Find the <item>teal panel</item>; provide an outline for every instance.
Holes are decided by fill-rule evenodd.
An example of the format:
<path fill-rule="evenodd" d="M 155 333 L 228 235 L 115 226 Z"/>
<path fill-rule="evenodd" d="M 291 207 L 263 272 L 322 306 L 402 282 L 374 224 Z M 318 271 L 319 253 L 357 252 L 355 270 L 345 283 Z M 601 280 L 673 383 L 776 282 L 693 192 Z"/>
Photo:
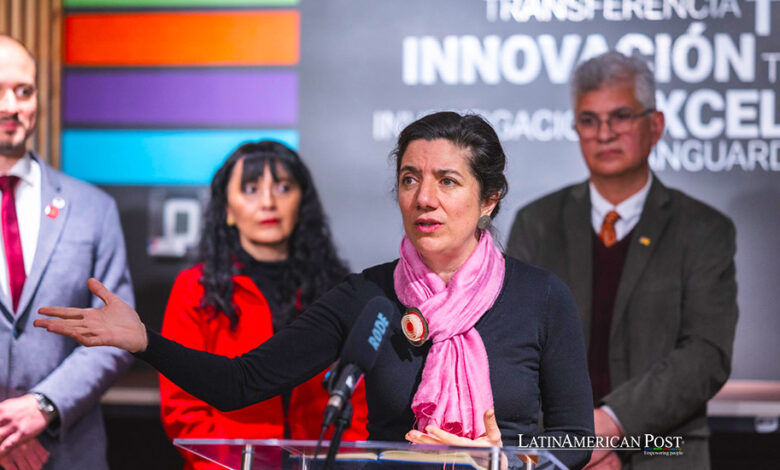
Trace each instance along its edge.
<path fill-rule="evenodd" d="M 64 172 L 76 178 L 97 184 L 110 185 L 208 185 L 214 173 L 231 151 L 244 142 L 265 139 L 277 140 L 297 150 L 299 143 L 299 136 L 297 130 L 265 130 L 261 129 L 241 130 L 90 130 L 70 129 L 63 133 L 62 145 L 63 153 L 62 159 Z"/>

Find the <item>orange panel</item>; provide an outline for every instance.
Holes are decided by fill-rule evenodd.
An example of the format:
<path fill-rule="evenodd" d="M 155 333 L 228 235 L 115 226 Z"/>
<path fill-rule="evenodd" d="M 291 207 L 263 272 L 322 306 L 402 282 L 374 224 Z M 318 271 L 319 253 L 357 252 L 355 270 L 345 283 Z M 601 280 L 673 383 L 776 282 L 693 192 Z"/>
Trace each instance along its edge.
<path fill-rule="evenodd" d="M 65 20 L 65 64 L 70 65 L 115 66 L 195 65 L 295 65 L 299 59 L 299 11 L 274 10 L 270 11 L 196 12 L 161 12 L 101 14 L 69 14 Z"/>

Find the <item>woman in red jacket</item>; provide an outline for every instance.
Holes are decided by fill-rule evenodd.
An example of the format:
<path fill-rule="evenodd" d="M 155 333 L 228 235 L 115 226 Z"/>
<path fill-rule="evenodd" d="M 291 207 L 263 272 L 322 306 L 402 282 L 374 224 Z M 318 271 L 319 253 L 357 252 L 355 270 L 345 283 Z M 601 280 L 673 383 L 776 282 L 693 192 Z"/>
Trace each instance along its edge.
<path fill-rule="evenodd" d="M 211 185 L 211 196 L 200 246 L 201 263 L 180 273 L 170 295 L 162 330 L 163 335 L 189 347 L 232 357 L 253 349 L 290 323 L 304 308 L 342 279 L 348 270 L 337 256 L 311 176 L 297 153 L 274 140 L 243 144 L 233 152 L 215 175 Z M 319 435 L 321 420 L 328 396 L 321 384 L 324 372 L 287 393 L 237 411 L 221 412 L 188 394 L 160 375 L 161 411 L 163 425 L 170 438 L 275 438 L 316 439 Z M 364 390 L 361 383 L 353 399 L 355 409 L 352 425 L 344 434 L 344 440 L 361 440 L 367 437 Z M 222 468 L 183 450 L 187 468 L 200 470 Z"/>

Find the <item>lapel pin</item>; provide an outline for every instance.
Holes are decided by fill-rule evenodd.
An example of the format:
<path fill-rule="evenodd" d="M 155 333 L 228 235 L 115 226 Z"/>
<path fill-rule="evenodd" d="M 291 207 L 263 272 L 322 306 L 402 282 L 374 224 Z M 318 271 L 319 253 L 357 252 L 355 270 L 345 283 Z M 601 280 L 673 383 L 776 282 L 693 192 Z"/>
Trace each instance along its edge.
<path fill-rule="evenodd" d="M 52 204 L 50 202 L 45 208 L 44 212 L 46 216 L 52 219 L 56 219 L 58 217 L 59 213 L 59 209 Z"/>
<path fill-rule="evenodd" d="M 53 201 L 46 206 L 44 211 L 45 215 L 52 219 L 56 219 L 58 216 L 61 209 L 65 207 L 66 203 L 64 199 L 59 196 L 53 197 Z"/>
<path fill-rule="evenodd" d="M 429 333 L 427 321 L 420 311 L 420 310 L 414 307 L 410 307 L 406 309 L 406 313 L 402 318 L 401 322 L 402 330 L 406 338 L 412 345 L 417 347 L 421 346 L 427 341 Z"/>
<path fill-rule="evenodd" d="M 639 243 L 645 246 L 649 246 L 651 244 L 651 240 L 647 237 L 643 236 L 638 239 Z"/>

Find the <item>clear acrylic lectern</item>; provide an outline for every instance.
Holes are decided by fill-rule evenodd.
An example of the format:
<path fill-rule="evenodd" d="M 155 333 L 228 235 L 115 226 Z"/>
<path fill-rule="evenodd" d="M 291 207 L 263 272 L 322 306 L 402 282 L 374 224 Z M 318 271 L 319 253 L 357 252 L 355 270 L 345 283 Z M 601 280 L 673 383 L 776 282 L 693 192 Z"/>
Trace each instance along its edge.
<path fill-rule="evenodd" d="M 433 445 L 412 445 L 396 442 L 383 442 L 362 441 L 358 442 L 342 442 L 336 457 L 335 469 L 386 469 L 391 468 L 421 470 L 435 469 L 460 470 L 472 469 L 487 470 L 498 470 L 502 468 L 529 470 L 558 470 L 567 468 L 556 458 L 546 450 L 511 447 L 456 447 Z M 221 465 L 227 469 L 238 470 L 278 469 L 283 470 L 322 470 L 330 442 L 325 440 L 317 452 L 315 440 L 207 439 L 174 439 L 174 445 Z"/>

